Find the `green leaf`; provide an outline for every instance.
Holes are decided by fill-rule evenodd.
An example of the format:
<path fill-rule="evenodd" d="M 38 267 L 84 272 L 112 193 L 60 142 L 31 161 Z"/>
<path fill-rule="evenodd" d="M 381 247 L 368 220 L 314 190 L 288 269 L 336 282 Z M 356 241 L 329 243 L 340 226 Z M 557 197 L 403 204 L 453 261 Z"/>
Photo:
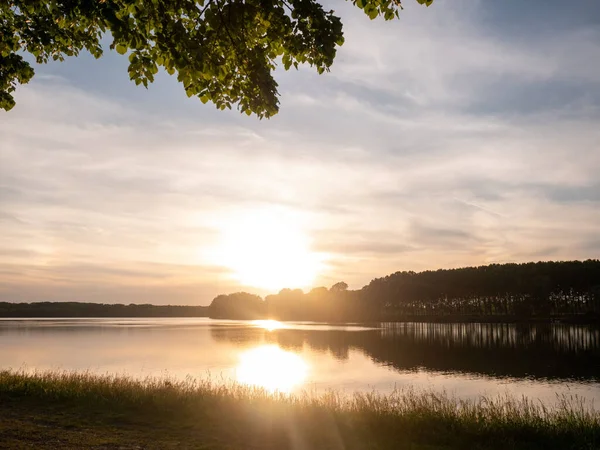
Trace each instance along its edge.
<path fill-rule="evenodd" d="M 129 57 L 128 73 L 136 84 L 149 85 L 161 65 L 170 75 L 175 75 L 189 96 L 198 95 L 203 103 L 210 101 L 220 109 L 237 106 L 241 113 L 250 113 L 260 118 L 273 116 L 279 110 L 278 87 L 273 75 L 279 60 L 286 70 L 304 64 L 309 64 L 321 74 L 329 70 L 335 59 L 337 48 L 344 43 L 342 23 L 333 11 L 324 8 L 323 0 L 299 0 L 285 3 L 281 0 L 252 1 L 166 0 L 135 0 L 85 1 L 32 0 L 0 3 L 0 108 L 6 109 L 14 103 L 12 94 L 16 85 L 27 81 L 30 68 L 21 55 L 23 51 L 30 53 L 30 59 L 43 64 L 51 59 L 63 60 L 65 56 L 75 56 L 85 48 L 95 57 L 102 56 L 102 37 L 109 33 L 113 39 L 109 48 Z M 352 4 L 372 19 L 382 16 L 386 20 L 396 17 L 401 9 L 400 0 L 352 0 Z M 418 0 L 420 4 L 430 5 L 432 0 Z"/>

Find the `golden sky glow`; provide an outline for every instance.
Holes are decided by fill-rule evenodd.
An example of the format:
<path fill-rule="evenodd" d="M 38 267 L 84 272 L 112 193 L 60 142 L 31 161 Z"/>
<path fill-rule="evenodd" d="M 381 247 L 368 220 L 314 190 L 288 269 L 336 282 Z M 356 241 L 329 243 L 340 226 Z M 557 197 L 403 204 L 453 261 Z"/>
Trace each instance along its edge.
<path fill-rule="evenodd" d="M 323 256 L 311 250 L 308 236 L 297 217 L 277 208 L 251 211 L 229 217 L 221 226 L 221 240 L 214 252 L 215 262 L 231 270 L 236 281 L 243 285 L 275 291 L 285 287 L 302 288 L 312 286 L 319 272 L 323 267 L 322 261 Z"/>
<path fill-rule="evenodd" d="M 110 51 L 98 61 L 85 53 L 66 62 L 35 65 L 36 77 L 16 90 L 17 106 L 9 112 L 0 112 L 0 302 L 64 301 L 207 305 L 219 294 L 246 291 L 263 296 L 287 288 L 328 287 L 343 279 L 353 290 L 396 271 L 461 267 L 495 263 L 597 258 L 600 253 L 600 152 L 600 98 L 596 84 L 600 67 L 600 33 L 588 23 L 598 7 L 595 1 L 574 9 L 565 1 L 539 15 L 533 5 L 527 14 L 498 2 L 441 2 L 432 9 L 407 1 L 403 22 L 372 23 L 350 2 L 335 2 L 345 27 L 345 39 L 330 73 L 321 76 L 310 69 L 276 73 L 281 99 L 281 113 L 267 122 L 188 99 L 176 78 L 161 72 L 148 90 L 136 88 L 127 75 L 128 60 Z M 505 33 L 508 22 L 517 33 Z M 491 18 L 501 20 L 494 29 Z"/>

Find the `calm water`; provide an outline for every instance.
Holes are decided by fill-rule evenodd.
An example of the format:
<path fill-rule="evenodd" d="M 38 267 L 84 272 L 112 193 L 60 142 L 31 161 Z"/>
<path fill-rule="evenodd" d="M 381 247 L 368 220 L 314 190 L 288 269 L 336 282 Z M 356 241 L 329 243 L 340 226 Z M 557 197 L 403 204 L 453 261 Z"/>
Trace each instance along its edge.
<path fill-rule="evenodd" d="M 202 319 L 72 319 L 0 320 L 0 368 L 89 370 L 104 373 L 123 373 L 139 377 L 168 375 L 179 377 L 191 376 L 230 379 L 284 391 L 336 389 L 345 392 L 373 390 L 388 392 L 397 387 L 443 390 L 463 398 L 471 398 L 480 394 L 494 395 L 507 393 L 537 398 L 549 404 L 554 403 L 557 394 L 578 395 L 599 409 L 600 401 L 600 331 L 594 328 L 558 325 L 527 326 L 488 324 L 382 324 L 372 327 L 295 323 L 222 321 Z"/>

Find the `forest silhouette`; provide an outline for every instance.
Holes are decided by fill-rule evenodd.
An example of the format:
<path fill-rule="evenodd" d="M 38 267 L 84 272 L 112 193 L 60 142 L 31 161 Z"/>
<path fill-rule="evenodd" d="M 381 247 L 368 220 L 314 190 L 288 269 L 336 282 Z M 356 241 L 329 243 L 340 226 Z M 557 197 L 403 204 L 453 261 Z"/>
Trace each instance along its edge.
<path fill-rule="evenodd" d="M 404 271 L 375 279 L 359 290 L 350 290 L 345 282 L 339 282 L 330 287 L 316 287 L 305 293 L 300 289 L 282 289 L 279 293 L 263 297 L 245 292 L 218 295 L 209 306 L 162 306 L 146 304 L 105 304 L 72 302 L 0 303 L 0 317 L 204 317 L 247 320 L 262 319 L 338 322 L 391 322 L 395 321 L 472 322 L 523 322 L 556 320 L 585 323 L 600 323 L 600 260 L 545 262 L 517 264 L 495 264 L 483 266 L 418 272 Z"/>
<path fill-rule="evenodd" d="M 215 297 L 209 308 L 209 316 L 214 318 L 334 321 L 364 321 L 447 320 L 475 321 L 484 319 L 502 321 L 514 320 L 567 319 L 585 321 L 597 321 L 600 317 L 600 260 L 526 263 L 524 264 L 496 264 L 484 266 L 419 272 L 405 271 L 374 279 L 360 290 L 348 290 L 345 282 L 337 283 L 330 288 L 318 287 L 306 293 L 299 289 L 283 289 L 278 294 L 266 296 L 264 300 L 257 295 L 241 292 Z"/>
<path fill-rule="evenodd" d="M 73 317 L 88 318 L 137 317 L 204 317 L 208 315 L 208 308 L 204 306 L 187 306 L 140 304 L 109 304 L 78 302 L 45 302 L 23 303 L 0 302 L 0 317 L 13 318 L 69 318 Z"/>

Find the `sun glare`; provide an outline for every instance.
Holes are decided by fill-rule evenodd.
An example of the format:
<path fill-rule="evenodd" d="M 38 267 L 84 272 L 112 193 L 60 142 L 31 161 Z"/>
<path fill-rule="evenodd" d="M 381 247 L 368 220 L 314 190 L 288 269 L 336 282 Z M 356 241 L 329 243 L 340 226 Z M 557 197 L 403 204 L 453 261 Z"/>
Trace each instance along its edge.
<path fill-rule="evenodd" d="M 270 392 L 275 392 L 290 393 L 293 389 L 304 381 L 307 375 L 308 370 L 308 366 L 300 356 L 294 353 L 282 350 L 277 345 L 264 345 L 247 351 L 241 354 L 239 363 L 236 370 L 236 374 L 238 382 L 263 388 Z"/>
<path fill-rule="evenodd" d="M 308 238 L 297 221 L 292 217 L 275 210 L 273 211 L 254 211 L 242 217 L 230 218 L 222 227 L 222 241 L 217 253 L 219 262 L 232 270 L 237 280 L 241 284 L 275 291 L 285 287 L 298 288 L 311 286 L 320 268 L 319 255 L 310 250 Z"/>
<path fill-rule="evenodd" d="M 266 320 L 256 320 L 252 321 L 252 324 L 256 326 L 258 328 L 262 328 L 268 331 L 272 331 L 280 329 L 285 328 L 284 324 L 278 321 L 270 319 Z"/>

